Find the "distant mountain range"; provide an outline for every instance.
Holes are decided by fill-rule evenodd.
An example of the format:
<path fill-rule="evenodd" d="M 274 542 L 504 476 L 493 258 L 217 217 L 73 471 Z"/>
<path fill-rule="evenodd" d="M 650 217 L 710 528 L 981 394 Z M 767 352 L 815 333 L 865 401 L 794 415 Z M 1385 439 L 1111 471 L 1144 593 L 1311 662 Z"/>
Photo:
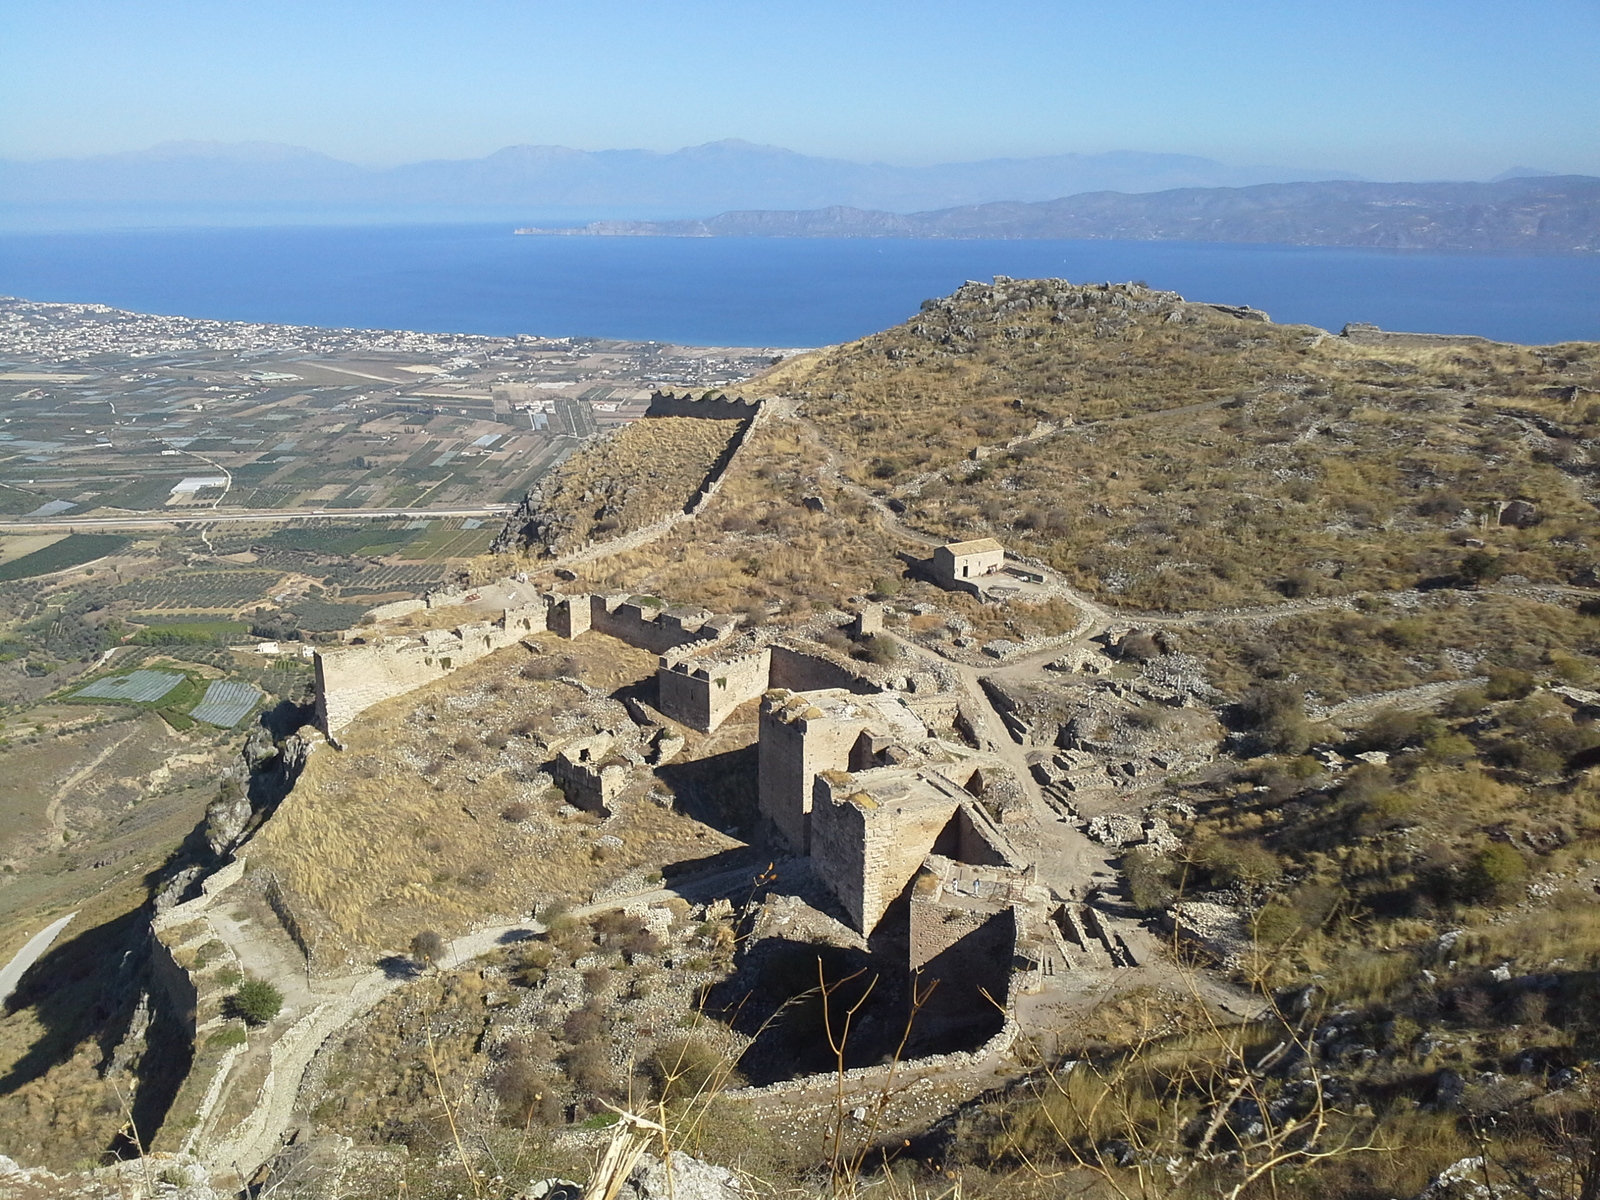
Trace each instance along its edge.
<path fill-rule="evenodd" d="M 1507 172 L 1508 177 L 1492 183 L 1374 183 L 1343 181 L 1282 183 L 1233 188 L 1183 188 L 1144 194 L 1099 191 L 1033 203 L 997 202 L 905 214 L 835 206 L 806 211 L 730 211 L 706 220 L 602 221 L 578 228 L 522 229 L 517 232 L 573 236 L 784 237 L 858 237 L 1189 240 L 1429 250 L 1600 253 L 1600 178 Z"/>
<path fill-rule="evenodd" d="M 1184 187 L 1234 187 L 1273 182 L 1354 178 L 1337 171 L 1274 167 L 1234 167 L 1203 157 L 1133 152 L 998 159 L 907 168 L 810 156 L 780 148 L 730 139 L 666 153 L 638 150 L 583 151 L 554 146 L 511 146 L 480 159 L 431 161 L 381 169 L 365 168 L 306 149 L 267 143 L 170 142 L 145 151 L 72 159 L 0 162 L 0 206 L 220 207 L 358 209 L 520 209 L 524 219 L 557 212 L 581 216 L 700 216 L 731 208 L 808 208 L 841 205 L 901 212 L 1002 200 L 1034 201 L 1091 191 L 1147 192 Z"/>

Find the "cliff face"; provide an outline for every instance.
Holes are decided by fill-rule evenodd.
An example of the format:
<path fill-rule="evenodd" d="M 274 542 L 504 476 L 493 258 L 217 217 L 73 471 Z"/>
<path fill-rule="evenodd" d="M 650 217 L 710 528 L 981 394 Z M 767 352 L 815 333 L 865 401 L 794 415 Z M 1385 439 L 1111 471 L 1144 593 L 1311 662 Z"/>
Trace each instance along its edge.
<path fill-rule="evenodd" d="M 838 207 L 804 211 L 735 211 L 701 221 L 598 222 L 579 229 L 522 231 L 595 236 L 722 236 L 1193 240 L 1426 250 L 1585 253 L 1600 252 L 1600 178 L 1574 176 L 1508 180 L 1495 183 L 1378 184 L 1340 181 L 1262 185 L 1242 188 L 1186 188 L 1146 194 L 1095 192 L 1035 203 L 999 202 L 907 214 Z"/>

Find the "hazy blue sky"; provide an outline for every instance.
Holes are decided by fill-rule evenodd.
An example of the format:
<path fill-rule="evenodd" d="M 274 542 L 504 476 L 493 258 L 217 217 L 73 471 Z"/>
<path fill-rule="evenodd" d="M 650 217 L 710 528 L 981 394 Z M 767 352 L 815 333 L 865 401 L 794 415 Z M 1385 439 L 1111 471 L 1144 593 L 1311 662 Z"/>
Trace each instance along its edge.
<path fill-rule="evenodd" d="M 1600 0 L 1235 0 L 743 0 L 251 0 L 0 0 L 0 156 L 34 158 L 132 149 L 169 139 L 289 141 L 369 164 L 482 154 L 512 143 L 669 149 L 730 136 L 777 144 L 810 153 L 907 163 L 1118 148 L 1196 153 L 1231 162 L 1346 168 L 1376 178 L 1483 177 L 1515 164 L 1600 174 Z"/>

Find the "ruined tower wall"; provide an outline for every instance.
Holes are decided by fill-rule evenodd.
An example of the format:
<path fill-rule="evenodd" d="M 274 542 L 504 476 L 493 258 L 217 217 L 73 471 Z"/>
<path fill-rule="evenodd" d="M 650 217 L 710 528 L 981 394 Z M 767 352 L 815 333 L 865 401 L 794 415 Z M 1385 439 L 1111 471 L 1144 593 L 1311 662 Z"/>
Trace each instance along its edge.
<path fill-rule="evenodd" d="M 676 609 L 657 610 L 632 602 L 621 596 L 590 596 L 590 628 L 617 638 L 631 645 L 660 655 L 682 647 L 725 640 L 736 631 L 735 619 L 714 617 L 708 610 Z"/>
<path fill-rule="evenodd" d="M 764 648 L 755 653 L 738 658 L 702 664 L 663 656 L 658 667 L 658 710 L 668 717 L 701 732 L 713 731 L 740 705 L 760 696 L 767 690 L 772 658 L 772 650 Z"/>
<path fill-rule="evenodd" d="M 877 806 L 868 797 L 859 802 L 850 798 L 857 784 L 851 776 L 835 777 L 839 782 L 817 776 L 810 825 L 810 853 L 816 874 L 827 883 L 859 932 L 870 934 L 916 873 L 959 804 L 953 796 L 946 804 L 923 799 L 912 805 Z"/>
<path fill-rule="evenodd" d="M 1010 1000 L 1012 968 L 1018 935 L 1015 909 L 1008 905 L 996 911 L 955 907 L 938 902 L 937 896 L 922 896 L 914 888 L 910 908 L 910 969 L 919 973 L 917 988 L 926 997 L 913 1029 L 913 1053 L 938 1052 L 948 1040 L 959 1037 L 963 1043 L 990 1036 L 1003 1025 Z"/>
<path fill-rule="evenodd" d="M 842 666 L 814 652 L 806 653 L 776 644 L 772 649 L 772 660 L 770 686 L 786 688 L 797 692 L 844 688 L 856 694 L 874 694 L 881 690 L 877 685 Z"/>
<path fill-rule="evenodd" d="M 802 854 L 810 850 L 810 819 L 816 775 L 823 771 L 847 770 L 851 752 L 865 724 L 861 721 L 787 716 L 779 703 L 763 704 L 759 731 L 758 806 L 762 815 L 770 819 L 793 849 Z"/>

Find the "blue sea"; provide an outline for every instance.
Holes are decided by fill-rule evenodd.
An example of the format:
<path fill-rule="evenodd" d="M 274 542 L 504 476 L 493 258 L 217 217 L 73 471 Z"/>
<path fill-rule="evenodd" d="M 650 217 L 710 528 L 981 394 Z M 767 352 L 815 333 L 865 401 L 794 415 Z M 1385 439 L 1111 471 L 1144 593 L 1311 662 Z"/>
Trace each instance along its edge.
<path fill-rule="evenodd" d="M 802 347 L 854 339 L 908 318 L 924 298 L 948 293 L 969 278 L 1054 276 L 1080 282 L 1140 280 L 1200 301 L 1253 305 L 1281 322 L 1303 322 L 1336 331 L 1348 321 L 1373 322 L 1387 329 L 1467 333 L 1526 343 L 1600 339 L 1600 258 L 1466 255 L 1210 243 L 1116 241 L 610 238 L 515 236 L 506 225 L 225 228 L 0 235 L 0 293 L 37 300 L 102 303 L 129 310 L 219 319 L 490 334 L 582 335 L 707 345 Z"/>

